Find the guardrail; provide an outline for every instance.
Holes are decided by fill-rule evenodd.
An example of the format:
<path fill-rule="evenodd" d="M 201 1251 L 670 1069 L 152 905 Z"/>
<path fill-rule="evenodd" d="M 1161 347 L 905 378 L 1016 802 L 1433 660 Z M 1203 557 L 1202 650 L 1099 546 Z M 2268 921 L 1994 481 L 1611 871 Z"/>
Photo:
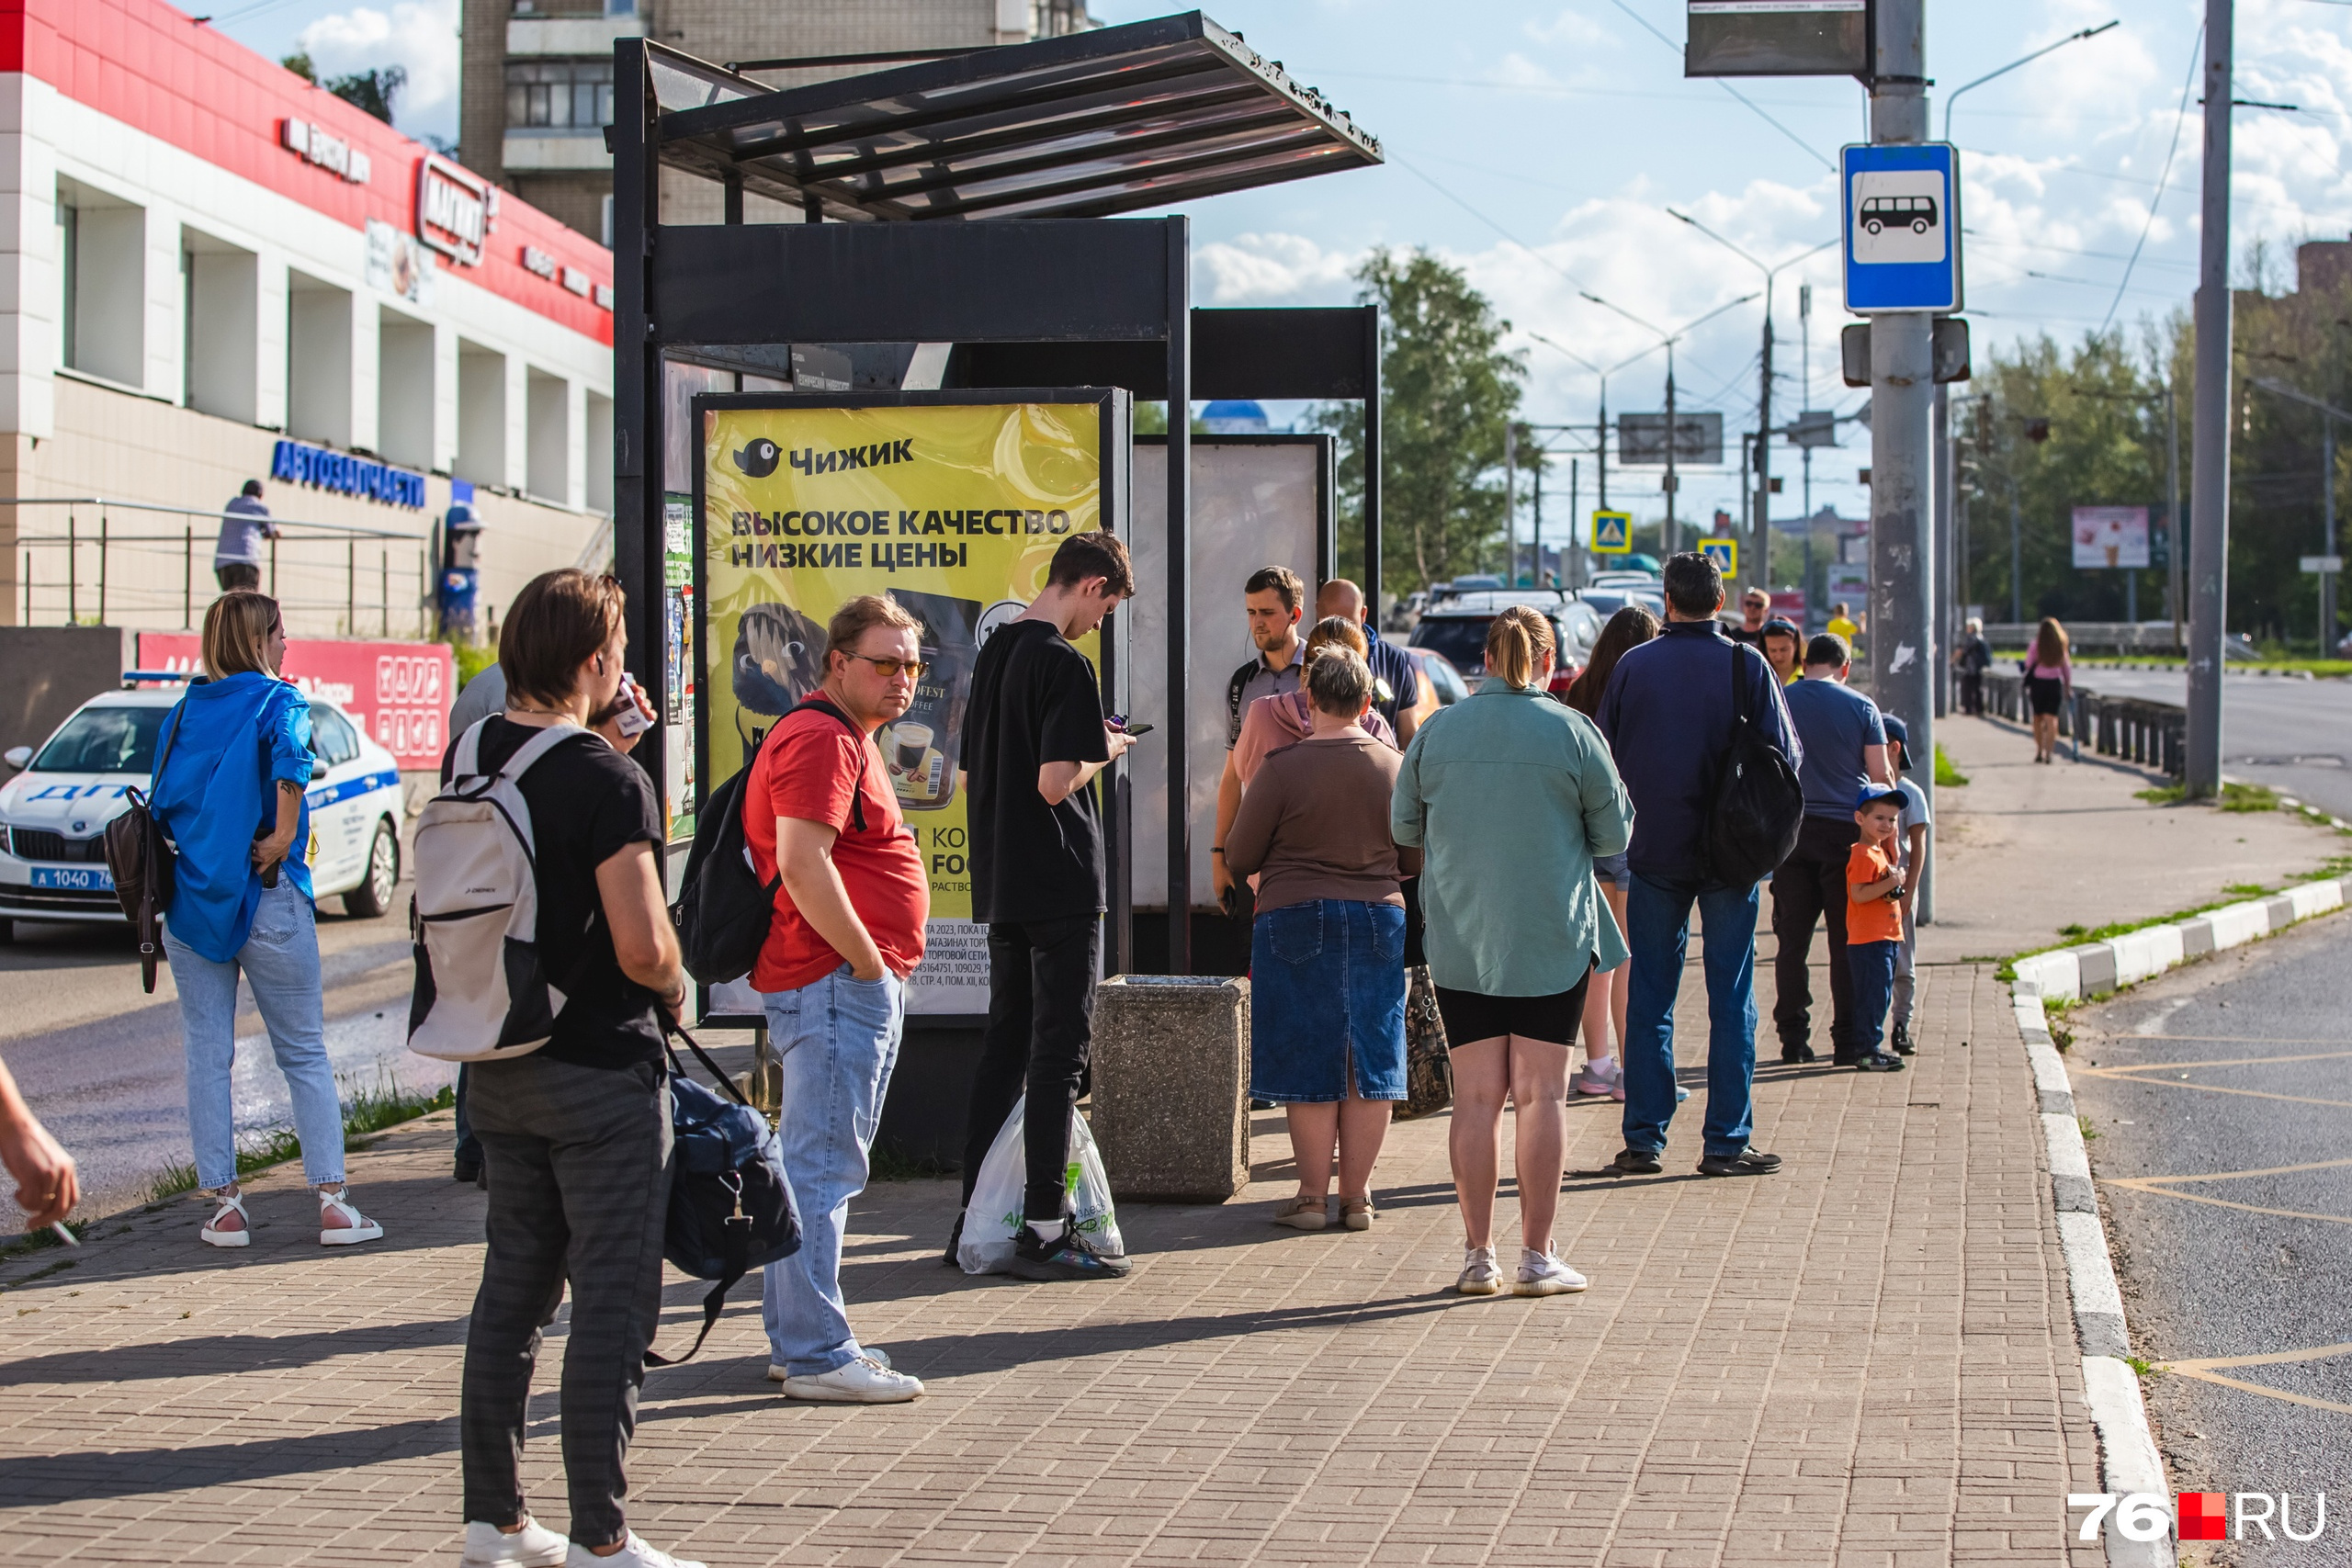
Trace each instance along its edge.
<path fill-rule="evenodd" d="M 2061 736 L 2074 739 L 2078 753 L 2086 739 L 2096 753 L 2154 767 L 2176 778 L 2184 773 L 2186 715 L 2184 706 L 2137 697 L 2109 696 L 2078 686 L 2059 712 Z M 1988 670 L 1984 676 L 1986 711 L 2014 722 L 2027 723 L 2030 713 L 2021 673 Z"/>
<path fill-rule="evenodd" d="M 2070 622 L 2065 626 L 2070 646 L 2076 650 L 2110 649 L 2120 652 L 2174 653 L 2180 650 L 2174 623 L 2168 620 L 2118 623 Z M 2039 630 L 2038 624 L 1994 623 L 1982 629 L 1994 647 L 2005 649 L 2030 647 Z"/>

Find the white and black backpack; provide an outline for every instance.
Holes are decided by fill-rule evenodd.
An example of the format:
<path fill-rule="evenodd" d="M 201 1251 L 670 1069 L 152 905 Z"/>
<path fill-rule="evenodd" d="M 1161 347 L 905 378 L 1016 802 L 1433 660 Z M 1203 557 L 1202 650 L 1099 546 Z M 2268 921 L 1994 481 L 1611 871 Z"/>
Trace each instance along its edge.
<path fill-rule="evenodd" d="M 585 731 L 570 722 L 548 727 L 530 738 L 495 774 L 481 773 L 478 757 L 485 719 L 469 728 L 458 742 L 450 783 L 424 807 L 413 842 L 415 882 L 411 918 L 416 970 L 410 1021 L 409 1048 L 430 1058 L 475 1063 L 526 1055 L 547 1043 L 566 998 L 547 980 L 539 959 L 534 838 L 530 810 L 519 788 L 520 777 L 555 747 Z"/>

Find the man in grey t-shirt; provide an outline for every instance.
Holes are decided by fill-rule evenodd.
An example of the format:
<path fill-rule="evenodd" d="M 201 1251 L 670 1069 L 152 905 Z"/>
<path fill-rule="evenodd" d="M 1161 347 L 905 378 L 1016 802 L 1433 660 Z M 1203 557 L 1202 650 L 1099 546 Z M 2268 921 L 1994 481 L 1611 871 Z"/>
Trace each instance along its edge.
<path fill-rule="evenodd" d="M 223 518 L 217 543 L 214 562 L 217 581 L 222 592 L 236 589 L 259 590 L 265 541 L 278 537 L 278 530 L 262 502 L 263 485 L 257 479 L 246 480 L 240 494 L 222 508 Z"/>

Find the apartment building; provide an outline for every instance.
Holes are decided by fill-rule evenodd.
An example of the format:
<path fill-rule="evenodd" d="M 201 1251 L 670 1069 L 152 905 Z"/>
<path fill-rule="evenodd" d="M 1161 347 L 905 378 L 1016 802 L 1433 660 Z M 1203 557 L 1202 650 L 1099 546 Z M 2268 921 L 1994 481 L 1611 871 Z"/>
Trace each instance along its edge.
<path fill-rule="evenodd" d="M 611 161 L 600 131 L 612 118 L 612 50 L 616 39 L 643 36 L 718 62 L 1001 45 L 1092 28 L 1083 0 L 803 0 L 786 6 L 773 0 L 466 0 L 462 29 L 461 155 L 469 168 L 607 246 L 611 238 Z M 707 182 L 681 181 L 673 221 L 718 220 L 718 197 Z M 870 66 L 758 73 L 763 81 L 786 86 Z M 752 199 L 746 220 L 797 221 L 793 212 Z"/>
<path fill-rule="evenodd" d="M 535 572 L 609 552 L 613 276 L 609 254 L 589 238 L 159 0 L 17 0 L 0 22 L 0 621 L 180 626 L 211 598 L 215 519 L 141 507 L 217 509 L 250 477 L 264 480 L 272 511 L 294 523 L 268 575 L 297 636 L 413 634 L 429 585 L 431 528 L 455 500 L 470 500 L 482 520 L 482 599 L 497 606 Z"/>

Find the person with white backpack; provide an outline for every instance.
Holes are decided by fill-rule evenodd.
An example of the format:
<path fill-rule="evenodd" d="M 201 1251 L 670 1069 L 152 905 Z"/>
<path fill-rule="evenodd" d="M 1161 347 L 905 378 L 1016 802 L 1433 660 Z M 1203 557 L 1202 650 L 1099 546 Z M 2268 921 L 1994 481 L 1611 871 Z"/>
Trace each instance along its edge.
<path fill-rule="evenodd" d="M 684 979 L 654 859 L 663 826 L 650 779 L 625 755 L 637 739 L 616 721 L 632 706 L 650 723 L 643 697 L 623 677 L 626 596 L 616 580 L 565 569 L 533 579 L 512 602 L 499 641 L 508 706 L 458 736 L 444 763 L 445 790 L 424 811 L 415 842 L 418 989 L 412 1010 L 412 1048 L 468 1065 L 472 1127 L 483 1148 L 489 1192 L 483 1275 L 468 1328 L 459 1416 L 468 1568 L 700 1568 L 648 1545 L 625 1524 L 625 1467 L 645 1357 L 659 1320 L 672 1135 L 661 1012 L 684 1006 Z M 573 1299 L 561 1379 L 562 1448 L 571 1509 L 569 1541 L 526 1513 L 517 1472 L 537 1348 L 568 1286 Z"/>

